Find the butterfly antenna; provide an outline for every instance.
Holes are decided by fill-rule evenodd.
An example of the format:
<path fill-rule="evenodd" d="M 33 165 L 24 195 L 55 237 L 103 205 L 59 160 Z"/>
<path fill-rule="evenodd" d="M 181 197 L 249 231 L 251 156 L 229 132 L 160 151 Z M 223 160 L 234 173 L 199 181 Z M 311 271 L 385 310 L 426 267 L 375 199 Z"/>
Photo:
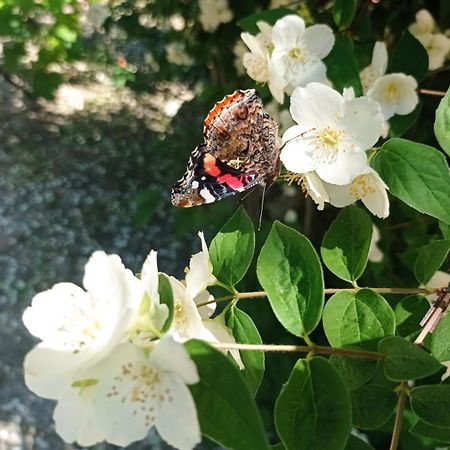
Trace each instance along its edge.
<path fill-rule="evenodd" d="M 241 203 L 252 193 L 253 193 L 257 186 L 256 184 L 255 186 L 254 186 L 249 190 L 248 191 L 248 192 L 239 199 L 239 203 L 240 201 Z"/>
<path fill-rule="evenodd" d="M 265 198 L 266 188 L 266 184 L 263 184 L 263 190 L 261 204 L 259 219 L 258 226 L 258 230 L 259 232 L 261 228 L 263 211 Z"/>
<path fill-rule="evenodd" d="M 289 139 L 285 142 L 283 144 L 280 148 L 280 151 L 284 148 L 286 144 L 294 140 L 302 137 L 306 134 L 308 133 L 316 130 L 317 129 L 313 128 L 312 129 L 305 131 L 302 133 Z"/>

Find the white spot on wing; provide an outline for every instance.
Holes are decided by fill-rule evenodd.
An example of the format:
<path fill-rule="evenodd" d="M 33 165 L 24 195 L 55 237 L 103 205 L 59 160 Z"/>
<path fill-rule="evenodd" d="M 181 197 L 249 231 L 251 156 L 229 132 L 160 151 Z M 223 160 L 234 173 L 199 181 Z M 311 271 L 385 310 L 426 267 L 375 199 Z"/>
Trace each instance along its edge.
<path fill-rule="evenodd" d="M 200 196 L 205 200 L 205 203 L 211 203 L 215 201 L 216 200 L 211 194 L 207 188 L 204 188 L 199 191 Z"/>

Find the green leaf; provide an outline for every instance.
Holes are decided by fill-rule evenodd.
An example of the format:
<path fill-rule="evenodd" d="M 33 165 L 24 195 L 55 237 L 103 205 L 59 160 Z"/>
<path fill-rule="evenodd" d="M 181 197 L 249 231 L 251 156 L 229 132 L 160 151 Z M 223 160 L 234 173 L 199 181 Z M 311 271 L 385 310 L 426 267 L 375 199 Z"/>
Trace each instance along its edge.
<path fill-rule="evenodd" d="M 7 72 L 13 73 L 19 69 L 21 63 L 22 57 L 26 55 L 25 42 L 12 42 L 5 42 L 3 46 L 3 65 Z M 1 14 L 0 17 L 1 20 Z"/>
<path fill-rule="evenodd" d="M 150 221 L 153 215 L 158 209 L 161 203 L 162 199 L 162 194 L 160 189 L 156 187 L 150 187 L 137 193 L 134 200 L 136 207 L 133 219 L 134 226 L 137 228 L 141 228 L 147 225 Z"/>
<path fill-rule="evenodd" d="M 349 439 L 346 445 L 345 450 L 376 450 L 371 445 L 359 438 L 353 435 L 350 435 Z"/>
<path fill-rule="evenodd" d="M 426 385 L 413 388 L 410 392 L 411 404 L 411 408 L 421 421 L 437 427 L 450 427 L 450 385 L 440 384 L 442 385 Z"/>
<path fill-rule="evenodd" d="M 412 76 L 419 82 L 424 79 L 428 72 L 428 55 L 426 50 L 422 45 L 409 31 L 405 30 L 402 36 L 392 51 L 389 62 L 388 73 L 401 72 Z"/>
<path fill-rule="evenodd" d="M 369 381 L 374 374 L 377 368 L 378 361 L 365 358 L 360 358 L 337 355 L 334 354 L 330 356 L 329 360 L 333 365 L 346 383 L 349 390 L 351 391 L 357 389 Z"/>
<path fill-rule="evenodd" d="M 71 29 L 65 25 L 62 25 L 62 24 L 57 26 L 54 30 L 54 35 L 59 39 L 63 41 L 67 44 L 72 44 L 77 40 L 78 36 L 77 32 L 75 30 Z"/>
<path fill-rule="evenodd" d="M 415 109 L 410 113 L 406 115 L 396 115 L 389 119 L 389 136 L 392 138 L 400 137 L 406 133 L 417 121 L 419 117 L 422 110 L 422 104 L 420 100 Z"/>
<path fill-rule="evenodd" d="M 413 208 L 423 213 L 430 215 L 450 224 L 450 175 L 444 155 L 433 147 L 402 139 L 395 138 L 387 141 L 372 159 L 372 166 L 377 171 L 388 186 L 391 193 Z"/>
<path fill-rule="evenodd" d="M 450 428 L 436 427 L 428 424 L 421 421 L 419 421 L 411 427 L 409 431 L 414 435 L 421 436 L 433 439 L 437 441 L 446 443 L 450 443 Z"/>
<path fill-rule="evenodd" d="M 323 60 L 327 68 L 327 76 L 333 83 L 336 89 L 340 91 L 347 87 L 353 87 L 356 96 L 362 95 L 362 87 L 355 57 L 351 48 L 342 41 L 336 40 L 335 44 L 329 54 Z"/>
<path fill-rule="evenodd" d="M 354 18 L 358 1 L 356 0 L 335 0 L 332 12 L 334 21 L 337 26 L 341 29 L 348 28 Z"/>
<path fill-rule="evenodd" d="M 285 447 L 283 443 L 276 443 L 278 444 L 271 445 L 270 448 L 272 450 L 285 450 Z"/>
<path fill-rule="evenodd" d="M 210 257 L 213 267 L 213 273 L 218 280 L 231 288 L 242 279 L 247 271 L 253 256 L 255 244 L 255 238 L 253 224 L 242 206 L 241 206 L 222 228 L 214 238 L 210 246 Z"/>
<path fill-rule="evenodd" d="M 437 360 L 442 361 L 450 361 L 450 314 L 446 314 L 440 321 L 439 324 L 435 330 L 432 335 L 431 350 L 432 354 Z"/>
<path fill-rule="evenodd" d="M 309 360 L 299 360 L 294 367 L 287 382 L 283 387 L 275 406 L 275 425 L 278 433 L 287 449 L 292 450 L 335 450 L 344 448 L 350 432 L 351 421 L 350 398 L 346 385 L 336 370 L 325 358 L 316 357 Z"/>
<path fill-rule="evenodd" d="M 394 411 L 397 401 L 397 396 L 393 390 L 385 386 L 373 384 L 367 384 L 351 392 L 353 425 L 359 428 L 368 430 L 380 428 L 390 418 Z"/>
<path fill-rule="evenodd" d="M 231 330 L 236 342 L 247 344 L 261 344 L 262 342 L 259 332 L 252 320 L 247 314 L 233 305 L 226 313 L 226 321 L 227 325 Z M 265 366 L 265 359 L 264 352 L 258 351 L 244 351 L 240 353 L 245 369 L 241 372 L 247 383 L 252 394 L 255 395 L 263 378 Z"/>
<path fill-rule="evenodd" d="M 237 22 L 237 25 L 242 29 L 253 34 L 256 34 L 260 32 L 259 28 L 257 26 L 257 22 L 263 21 L 273 26 L 277 20 L 287 15 L 293 14 L 297 15 L 295 11 L 287 8 L 277 8 L 268 10 L 258 13 L 253 14 Z"/>
<path fill-rule="evenodd" d="M 36 71 L 34 75 L 32 84 L 33 94 L 38 97 L 42 97 L 48 99 L 52 99 L 57 89 L 62 81 L 62 76 L 60 73 L 52 72 Z"/>
<path fill-rule="evenodd" d="M 167 305 L 169 312 L 168 318 L 166 320 L 161 330 L 162 333 L 166 332 L 170 327 L 172 323 L 174 312 L 174 301 L 172 288 L 168 277 L 164 274 L 159 274 L 158 281 L 158 291 L 160 298 L 160 304 L 164 304 Z"/>
<path fill-rule="evenodd" d="M 387 357 L 384 361 L 384 371 L 387 378 L 396 381 L 413 380 L 428 377 L 442 368 L 441 364 L 424 350 L 416 345 L 396 336 L 391 336 L 383 339 L 379 344 L 379 351 Z"/>
<path fill-rule="evenodd" d="M 441 221 L 439 221 L 439 228 L 442 234 L 445 239 L 450 239 L 450 225 L 445 223 Z"/>
<path fill-rule="evenodd" d="M 321 316 L 324 298 L 324 283 L 321 265 L 318 257 L 312 245 L 308 239 L 296 231 L 276 221 L 273 225 L 268 237 L 261 250 L 257 263 L 257 274 L 259 281 L 266 292 L 272 308 L 277 318 L 287 330 L 297 336 L 302 336 L 311 332 L 317 325 Z"/>
<path fill-rule="evenodd" d="M 258 410 L 242 377 L 238 368 L 223 354 L 202 341 L 192 340 L 185 344 L 190 355 L 197 367 L 201 382 L 189 386 L 195 402 L 202 433 L 225 447 L 237 450 L 264 450 L 269 448 L 267 439 Z"/>
<path fill-rule="evenodd" d="M 366 266 L 373 229 L 371 220 L 367 213 L 355 206 L 350 206 L 343 209 L 332 223 L 330 227 L 324 236 L 321 248 L 321 255 L 326 266 L 331 271 L 340 278 L 350 282 L 355 282 L 363 272 Z"/>
<path fill-rule="evenodd" d="M 437 139 L 440 145 L 445 152 L 450 156 L 450 87 L 445 96 L 441 100 L 439 105 L 436 111 L 436 115 L 434 125 L 434 132 Z"/>
<path fill-rule="evenodd" d="M 425 246 L 421 249 L 415 262 L 414 271 L 416 278 L 419 282 L 425 285 L 429 282 L 433 275 L 441 266 L 445 260 L 450 250 L 450 240 L 437 240 Z"/>
<path fill-rule="evenodd" d="M 376 351 L 378 342 L 382 337 L 393 335 L 395 330 L 395 318 L 394 313 L 389 305 L 383 297 L 369 289 L 362 289 L 355 293 L 347 292 L 343 291 L 333 295 L 328 301 L 325 306 L 323 314 L 323 324 L 326 336 L 333 347 L 359 346 L 367 349 Z"/>
<path fill-rule="evenodd" d="M 430 306 L 428 301 L 424 296 L 418 295 L 411 295 L 402 299 L 396 306 L 394 311 L 396 319 L 396 328 L 397 334 L 406 339 L 412 341 L 417 337 L 420 332 L 420 322 L 424 317 Z"/>

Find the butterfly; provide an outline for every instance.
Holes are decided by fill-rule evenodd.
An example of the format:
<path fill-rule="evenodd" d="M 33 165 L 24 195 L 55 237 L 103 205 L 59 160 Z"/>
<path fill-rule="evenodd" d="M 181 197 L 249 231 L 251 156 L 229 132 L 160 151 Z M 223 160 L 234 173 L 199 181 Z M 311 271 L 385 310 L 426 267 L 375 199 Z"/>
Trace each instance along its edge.
<path fill-rule="evenodd" d="M 172 188 L 171 197 L 172 205 L 180 207 L 191 207 L 214 202 L 251 188 L 257 185 L 269 186 L 277 179 L 280 169 L 280 146 L 278 140 L 278 126 L 269 114 L 264 111 L 262 101 L 254 89 L 238 90 L 217 102 L 204 121 L 204 142 L 195 148 L 191 155 L 184 175 Z"/>

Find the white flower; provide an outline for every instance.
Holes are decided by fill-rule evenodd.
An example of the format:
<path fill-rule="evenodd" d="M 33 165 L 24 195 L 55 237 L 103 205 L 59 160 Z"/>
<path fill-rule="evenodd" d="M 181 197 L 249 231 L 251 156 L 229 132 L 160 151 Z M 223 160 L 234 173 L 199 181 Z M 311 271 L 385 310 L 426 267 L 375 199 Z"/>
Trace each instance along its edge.
<path fill-rule="evenodd" d="M 434 34 L 428 33 L 426 34 L 421 34 L 415 36 L 421 43 L 427 51 L 429 60 L 429 70 L 434 70 L 438 69 L 443 66 L 446 58 L 450 50 L 450 40 L 446 35 L 439 33 Z"/>
<path fill-rule="evenodd" d="M 299 124 L 288 129 L 283 136 L 284 145 L 280 157 L 287 170 L 302 174 L 315 171 L 320 178 L 329 183 L 343 185 L 351 183 L 354 178 L 364 172 L 367 166 L 367 159 L 365 151 L 373 146 L 377 141 L 382 131 L 383 118 L 378 103 L 366 97 L 352 98 L 346 94 L 346 98 L 328 86 L 318 83 L 310 83 L 304 88 L 296 88 L 291 98 L 290 112 L 293 119 Z"/>
<path fill-rule="evenodd" d="M 209 32 L 214 32 L 218 27 L 222 23 L 226 23 L 231 21 L 233 17 L 233 13 L 229 8 L 227 0 L 199 0 L 200 15 L 199 18 L 201 24 L 204 31 Z"/>
<path fill-rule="evenodd" d="M 409 26 L 409 30 L 421 43 L 427 51 L 429 59 L 429 70 L 434 70 L 442 67 L 447 56 L 450 50 L 450 39 L 444 34 L 440 33 L 432 16 L 427 10 L 423 9 L 416 12 L 416 22 Z"/>
<path fill-rule="evenodd" d="M 377 245 L 380 240 L 380 232 L 377 226 L 373 224 L 373 229 L 371 241 L 369 250 L 368 259 L 369 261 L 377 263 L 382 261 L 383 257 L 383 253 Z"/>
<path fill-rule="evenodd" d="M 104 441 L 123 447 L 144 438 L 151 427 L 155 426 L 162 438 L 174 447 L 183 450 L 192 450 L 201 439 L 195 405 L 186 384 L 193 384 L 199 381 L 196 367 L 183 346 L 175 341 L 168 335 L 155 344 L 149 354 L 135 345 L 127 343 L 121 345 L 107 358 L 95 366 L 83 371 L 74 372 L 59 397 L 54 413 L 54 417 L 57 433 L 68 443 L 76 442 L 82 446 L 91 446 Z"/>
<path fill-rule="evenodd" d="M 436 271 L 432 277 L 426 285 L 427 288 L 432 288 L 436 289 L 440 288 L 444 288 L 448 286 L 450 282 L 450 274 L 446 272 L 440 271 Z M 441 380 L 447 379 L 446 378 L 450 377 L 450 361 L 445 361 L 440 363 L 447 367 L 446 371 L 443 375 Z M 430 303 L 432 306 L 436 299 L 436 294 L 431 294 L 426 296 L 427 299 Z M 422 284 L 420 287 L 424 287 Z M 448 314 L 448 311 L 445 313 Z"/>
<path fill-rule="evenodd" d="M 371 64 L 364 68 L 360 73 L 360 77 L 364 93 L 366 93 L 376 80 L 380 78 L 386 73 L 388 61 L 388 55 L 385 43 L 383 42 L 376 42 L 373 49 L 372 58 Z"/>
<path fill-rule="evenodd" d="M 426 287 L 432 289 L 436 289 L 440 288 L 447 287 L 450 282 L 450 274 L 446 272 L 440 271 L 436 271 L 432 277 L 426 285 Z M 436 294 L 431 294 L 427 296 L 426 296 L 431 305 L 435 300 L 436 298 Z M 422 285 L 420 285 L 420 287 L 425 287 Z"/>
<path fill-rule="evenodd" d="M 396 114 L 403 115 L 408 114 L 414 110 L 418 103 L 417 86 L 417 82 L 412 76 L 400 73 L 385 74 L 387 68 L 388 56 L 385 44 L 382 42 L 378 42 L 374 45 L 372 60 L 371 64 L 362 70 L 360 74 L 364 92 L 366 95 L 379 103 L 385 120 L 387 120 Z"/>
<path fill-rule="evenodd" d="M 272 33 L 273 51 L 271 55 L 271 59 L 274 66 L 281 75 L 285 82 L 285 85 L 290 84 L 295 87 L 299 86 L 303 86 L 312 81 L 324 82 L 326 79 L 326 68 L 322 60 L 331 50 L 334 44 L 335 39 L 331 28 L 326 25 L 314 25 L 305 29 L 305 23 L 301 17 L 294 15 L 287 15 L 276 22 L 273 28 Z"/>
<path fill-rule="evenodd" d="M 167 59 L 170 63 L 178 65 L 191 65 L 193 61 L 191 57 L 186 53 L 185 44 L 181 42 L 170 42 L 166 47 L 166 51 Z"/>
<path fill-rule="evenodd" d="M 27 308 L 23 315 L 23 321 L 29 332 L 43 341 L 27 354 L 25 361 L 25 378 L 27 386 L 38 395 L 49 398 L 56 398 L 67 379 L 68 373 L 78 367 L 91 365 L 105 357 L 120 343 L 126 339 L 132 320 L 136 314 L 143 291 L 139 282 L 130 271 L 126 269 L 117 255 L 107 255 L 103 252 L 95 252 L 86 265 L 83 283 L 86 291 L 71 283 L 58 283 L 52 289 L 39 293 L 33 298 L 32 306 Z"/>
<path fill-rule="evenodd" d="M 210 319 L 216 308 L 213 296 L 207 291 L 207 287 L 214 284 L 216 280 L 212 273 L 212 265 L 209 259 L 208 249 L 202 233 L 198 233 L 202 243 L 202 251 L 192 256 L 184 284 L 173 277 L 169 278 L 171 283 L 174 299 L 174 315 L 171 330 L 175 338 L 181 342 L 194 338 L 201 339 L 211 343 L 217 342 L 234 343 L 234 339 L 224 322 L 222 316 Z M 238 351 L 234 350 L 230 352 L 240 367 L 244 368 Z M 208 302 L 208 305 L 197 306 Z"/>
<path fill-rule="evenodd" d="M 70 373 L 78 368 L 91 366 L 109 355 L 115 347 L 129 338 L 138 320 L 143 298 L 149 299 L 144 312 L 153 329 L 159 329 L 168 316 L 167 306 L 159 304 L 157 269 L 148 267 L 152 260 L 156 265 L 156 255 L 153 251 L 144 265 L 142 279 L 138 280 L 129 270 L 125 268 L 117 255 L 107 255 L 103 252 L 95 252 L 86 265 L 83 283 L 86 291 L 71 283 L 58 283 L 52 289 L 39 293 L 33 298 L 32 306 L 26 309 L 23 316 L 23 321 L 29 332 L 43 341 L 27 354 L 24 363 L 26 385 L 34 392 L 43 397 L 50 398 L 57 398 Z"/>
<path fill-rule="evenodd" d="M 389 201 L 387 193 L 387 187 L 376 171 L 367 165 L 365 170 L 353 180 L 350 184 L 344 185 L 336 185 L 325 183 L 324 184 L 329 196 L 329 202 L 336 207 L 343 207 L 352 204 L 358 200 L 361 200 L 371 213 L 380 218 L 386 218 L 389 214 Z"/>
<path fill-rule="evenodd" d="M 425 9 L 421 9 L 415 14 L 416 22 L 409 26 L 409 31 L 414 35 L 424 34 L 433 32 L 435 28 L 435 21 L 429 11 Z"/>
<path fill-rule="evenodd" d="M 403 115 L 409 114 L 414 110 L 418 103 L 418 96 L 416 91 L 417 87 L 417 82 L 414 77 L 400 73 L 392 73 L 379 78 L 367 92 L 367 96 L 380 103 L 383 115 L 386 120 L 396 114 Z"/>
<path fill-rule="evenodd" d="M 108 7 L 99 3 L 89 3 L 89 8 L 87 12 L 86 19 L 88 23 L 92 25 L 94 29 L 99 30 L 102 26 L 105 21 L 110 15 L 111 13 Z"/>
<path fill-rule="evenodd" d="M 243 58 L 245 53 L 247 53 L 247 48 L 244 42 L 240 39 L 238 39 L 233 47 L 233 52 L 235 56 L 234 61 L 233 63 L 235 68 L 238 75 L 239 76 L 241 76 L 245 74 L 245 69 L 243 65 Z"/>
<path fill-rule="evenodd" d="M 247 74 L 254 80 L 260 83 L 267 83 L 270 91 L 273 96 L 278 103 L 283 103 L 285 82 L 277 69 L 273 64 L 270 57 L 270 53 L 272 49 L 271 35 L 272 33 L 272 27 L 265 22 L 259 21 L 257 25 L 261 32 L 254 36 L 249 33 L 241 33 L 241 37 L 250 51 L 243 54 L 243 65 L 247 71 Z"/>

